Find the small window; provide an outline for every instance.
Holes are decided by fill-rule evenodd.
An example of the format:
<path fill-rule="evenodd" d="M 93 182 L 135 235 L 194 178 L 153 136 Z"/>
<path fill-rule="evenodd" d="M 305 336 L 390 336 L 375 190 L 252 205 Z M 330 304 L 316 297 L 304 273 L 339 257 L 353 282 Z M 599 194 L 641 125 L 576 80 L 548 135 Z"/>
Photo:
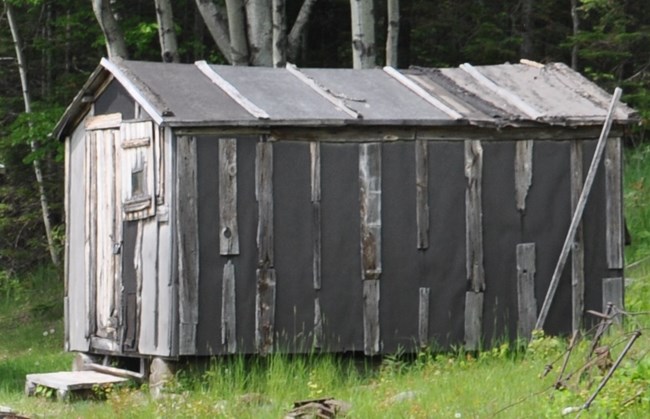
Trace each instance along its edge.
<path fill-rule="evenodd" d="M 140 220 L 155 215 L 154 188 L 154 176 L 153 167 L 154 163 L 153 150 L 153 125 L 151 121 L 140 121 L 136 122 L 126 122 L 121 125 L 122 181 L 122 197 L 123 213 L 126 220 Z"/>

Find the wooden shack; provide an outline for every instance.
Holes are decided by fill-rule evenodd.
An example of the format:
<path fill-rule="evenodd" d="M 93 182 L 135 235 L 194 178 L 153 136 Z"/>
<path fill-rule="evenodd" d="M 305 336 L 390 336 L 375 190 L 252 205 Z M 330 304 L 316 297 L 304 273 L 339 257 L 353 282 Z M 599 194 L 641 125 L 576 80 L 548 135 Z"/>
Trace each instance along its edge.
<path fill-rule="evenodd" d="M 239 353 L 361 352 L 370 355 L 465 344 L 470 349 L 530 333 L 559 256 L 612 97 L 564 65 L 531 63 L 437 69 L 300 69 L 291 65 L 281 69 L 103 60 L 64 114 L 53 134 L 66 143 L 65 341 L 67 350 L 120 356 L 174 358 Z M 621 135 L 637 118 L 631 109 L 620 103 L 569 262 L 563 272 L 544 327 L 548 333 L 563 333 L 582 326 L 587 309 L 602 311 L 603 300 L 623 299 L 623 240 Z"/>

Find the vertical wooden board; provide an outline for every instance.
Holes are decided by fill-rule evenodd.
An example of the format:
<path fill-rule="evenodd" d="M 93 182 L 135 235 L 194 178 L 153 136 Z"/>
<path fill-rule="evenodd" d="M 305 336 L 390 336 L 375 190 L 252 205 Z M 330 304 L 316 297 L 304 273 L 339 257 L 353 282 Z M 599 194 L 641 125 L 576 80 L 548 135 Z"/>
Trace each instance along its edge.
<path fill-rule="evenodd" d="M 423 287 L 419 289 L 419 299 L 418 322 L 418 339 L 420 347 L 423 348 L 427 347 L 429 343 L 429 315 L 430 293 L 430 288 L 425 288 Z"/>
<path fill-rule="evenodd" d="M 258 204 L 258 226 L 257 235 L 258 257 L 258 267 L 274 267 L 273 210 L 273 146 L 271 142 L 265 141 L 257 143 L 256 162 L 256 197 Z"/>
<path fill-rule="evenodd" d="M 377 355 L 380 351 L 380 322 L 379 313 L 380 291 L 380 281 L 367 279 L 363 283 L 363 310 L 364 332 L 364 355 Z"/>
<path fill-rule="evenodd" d="M 70 351 L 70 331 L 69 326 L 70 320 L 69 311 L 69 302 L 68 298 L 69 288 L 70 269 L 69 265 L 70 261 L 70 227 L 71 223 L 70 214 L 70 197 L 71 151 L 71 138 L 67 136 L 64 142 L 64 154 L 65 158 L 64 167 L 64 204 L 65 226 L 64 257 L 64 350 Z"/>
<path fill-rule="evenodd" d="M 515 174 L 515 189 L 516 205 L 517 209 L 523 213 L 526 209 L 526 200 L 531 184 L 532 186 L 533 166 L 533 150 L 534 142 L 531 140 L 516 141 Z"/>
<path fill-rule="evenodd" d="M 239 254 L 239 234 L 237 214 L 237 139 L 222 139 L 219 139 L 219 209 L 220 231 L 220 255 L 235 255 Z"/>
<path fill-rule="evenodd" d="M 176 167 L 177 173 L 176 196 L 178 263 L 178 299 L 179 321 L 179 355 L 190 355 L 196 352 L 196 331 L 198 320 L 198 292 L 199 270 L 197 191 L 197 179 L 196 138 L 187 136 L 178 136 L 177 141 L 177 158 Z"/>
<path fill-rule="evenodd" d="M 606 224 L 607 222 L 606 234 L 607 264 L 609 269 L 623 269 L 624 235 L 623 214 L 622 169 L 621 138 L 610 138 L 607 142 L 605 152 L 606 198 Z"/>
<path fill-rule="evenodd" d="M 585 279 L 584 272 L 584 240 L 583 223 L 581 221 L 576 230 L 573 246 L 571 251 L 572 257 L 571 273 L 572 297 L 572 332 L 580 330 L 582 323 L 584 308 Z M 571 181 L 571 214 L 575 212 L 584 183 L 583 164 L 583 143 L 579 140 L 573 140 L 571 143 L 570 159 Z"/>
<path fill-rule="evenodd" d="M 429 195 L 428 156 L 428 142 L 423 140 L 415 140 L 415 147 L 416 197 L 417 245 L 417 249 L 427 249 L 429 246 Z"/>
<path fill-rule="evenodd" d="M 465 306 L 465 318 L 464 322 L 465 338 L 465 349 L 471 351 L 480 350 L 482 331 L 483 307 L 484 294 L 482 292 L 466 291 Z"/>
<path fill-rule="evenodd" d="M 158 327 L 155 354 L 163 356 L 167 355 L 171 355 L 171 344 L 174 314 L 173 293 L 174 295 L 173 276 L 173 262 L 171 228 L 170 224 L 166 223 L 159 223 L 158 244 L 158 278 L 157 276 L 158 297 L 156 303 L 157 311 Z"/>
<path fill-rule="evenodd" d="M 612 303 L 616 309 L 624 310 L 624 279 L 621 277 L 614 277 L 610 278 L 604 278 L 602 281 L 602 311 L 604 314 L 607 310 L 608 303 Z M 622 318 L 621 316 L 616 316 L 613 320 L 619 323 L 621 322 Z"/>
<path fill-rule="evenodd" d="M 517 292 L 518 312 L 517 329 L 518 337 L 528 339 L 532 336 L 532 332 L 534 328 L 537 315 L 537 303 L 535 297 L 535 284 L 536 264 L 535 243 L 526 243 L 522 244 L 518 244 L 516 249 L 517 259 Z"/>
<path fill-rule="evenodd" d="M 485 288 L 485 279 L 483 251 L 482 203 L 482 184 L 483 150 L 480 141 L 474 140 L 465 140 L 465 176 L 467 180 L 466 195 L 466 266 L 467 278 L 470 283 L 471 290 L 475 292 L 483 291 Z"/>
<path fill-rule="evenodd" d="M 360 196 L 360 216 L 362 276 L 362 280 L 375 280 L 380 278 L 382 270 L 381 255 L 381 144 L 377 143 L 359 144 L 359 174 Z"/>
<path fill-rule="evenodd" d="M 90 186 L 88 182 L 87 163 L 88 156 L 87 135 L 81 123 L 69 138 L 69 150 L 66 156 L 69 173 L 68 181 L 69 191 L 67 195 L 68 209 L 66 213 L 66 232 L 67 272 L 66 277 L 67 293 L 66 326 L 68 330 L 68 350 L 81 351 L 87 351 L 89 343 L 87 337 L 88 321 L 89 317 L 87 296 L 88 286 L 87 258 L 88 254 L 86 237 L 89 215 L 88 190 Z"/>
<path fill-rule="evenodd" d="M 257 269 L 256 317 L 255 320 L 255 333 L 256 347 L 259 354 L 264 355 L 272 353 L 274 348 L 275 318 L 276 282 L 276 276 L 275 269 L 271 268 L 267 269 Z"/>
<path fill-rule="evenodd" d="M 158 242 L 159 238 L 158 223 L 155 218 L 150 218 L 142 221 L 142 243 L 139 247 L 140 255 L 135 257 L 138 257 L 141 271 L 141 285 L 139 288 L 138 300 L 140 301 L 139 322 L 141 327 L 138 330 L 139 334 L 138 339 L 138 352 L 141 354 L 156 354 L 157 350 L 158 332 L 158 314 L 159 308 L 158 304 L 159 286 L 158 280 L 159 272 L 159 261 Z"/>
<path fill-rule="evenodd" d="M 312 268 L 314 289 L 318 291 L 321 287 L 322 266 L 321 268 L 322 252 L 322 229 L 321 204 L 321 151 L 319 142 L 312 142 L 310 145 L 310 170 L 311 190 L 312 214 L 312 239 L 313 257 Z"/>
<path fill-rule="evenodd" d="M 166 203 L 165 196 L 166 193 L 165 186 L 166 181 L 165 176 L 166 172 L 165 153 L 165 136 L 167 132 L 167 129 L 157 125 L 154 129 L 154 144 L 155 168 L 156 188 L 155 186 L 156 205 L 162 205 Z"/>
<path fill-rule="evenodd" d="M 323 348 L 323 320 L 320 302 L 320 299 L 317 295 L 314 300 L 314 317 L 313 340 L 313 348 L 318 350 Z"/>
<path fill-rule="evenodd" d="M 226 352 L 232 354 L 236 352 L 237 348 L 236 321 L 236 294 L 235 267 L 230 259 L 223 268 L 222 291 L 221 332 L 221 342 L 226 346 Z"/>
<path fill-rule="evenodd" d="M 95 270 L 96 256 L 95 252 L 96 240 L 96 162 L 97 158 L 96 153 L 96 132 L 91 131 L 87 133 L 85 150 L 86 154 L 84 162 L 85 184 L 85 195 L 84 212 L 85 216 L 84 253 L 84 262 L 85 312 L 87 321 L 85 329 L 85 337 L 88 338 L 95 332 L 96 326 L 95 291 L 95 280 L 96 274 Z"/>

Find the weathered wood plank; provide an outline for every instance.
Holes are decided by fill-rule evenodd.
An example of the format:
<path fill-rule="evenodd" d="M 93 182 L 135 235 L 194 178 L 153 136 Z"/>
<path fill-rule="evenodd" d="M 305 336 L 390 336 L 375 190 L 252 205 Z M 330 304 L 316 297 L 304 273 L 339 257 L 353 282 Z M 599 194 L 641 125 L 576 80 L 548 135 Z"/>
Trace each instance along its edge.
<path fill-rule="evenodd" d="M 582 221 L 577 226 L 572 249 L 571 248 L 572 260 L 572 278 L 571 282 L 572 286 L 572 332 L 579 331 L 582 325 L 584 309 L 585 277 L 584 279 L 584 242 L 583 225 Z M 571 172 L 571 204 L 572 212 L 575 212 L 583 186 L 584 177 L 583 172 L 583 142 L 578 140 L 571 141 L 571 154 L 570 158 Z"/>
<path fill-rule="evenodd" d="M 314 302 L 314 320 L 313 343 L 313 349 L 322 349 L 323 341 L 323 321 L 321 307 L 320 302 L 320 298 L 316 295 Z"/>
<path fill-rule="evenodd" d="M 515 185 L 516 209 L 523 213 L 526 209 L 526 200 L 531 184 L 532 186 L 533 166 L 533 153 L 534 141 L 530 140 L 516 141 L 515 170 Z"/>
<path fill-rule="evenodd" d="M 607 263 L 609 269 L 623 269 L 624 235 L 623 214 L 622 201 L 623 203 L 622 180 L 622 169 L 621 138 L 612 138 L 607 141 L 604 157 L 605 161 L 606 189 L 606 241 Z"/>
<path fill-rule="evenodd" d="M 374 355 L 379 353 L 380 349 L 380 324 L 379 313 L 380 291 L 380 280 L 368 280 L 363 281 L 363 310 L 364 332 L 364 351 L 365 355 Z"/>
<path fill-rule="evenodd" d="M 177 140 L 177 176 L 176 195 L 178 263 L 179 348 L 179 355 L 190 355 L 196 352 L 196 331 L 198 320 L 199 250 L 198 227 L 198 202 L 196 141 L 195 137 L 179 136 Z"/>
<path fill-rule="evenodd" d="M 416 212 L 417 234 L 417 249 L 427 249 L 429 246 L 429 218 L 430 214 L 428 199 L 429 201 L 428 150 L 428 142 L 424 140 L 415 140 L 415 161 L 416 183 Z"/>
<path fill-rule="evenodd" d="M 564 268 L 569 252 L 573 244 L 575 235 L 578 225 L 581 220 L 587 200 L 597 172 L 611 127 L 613 120 L 614 111 L 622 92 L 621 88 L 616 88 L 612 97 L 604 124 L 586 177 L 582 191 L 575 210 L 559 257 L 551 279 L 547 293 L 539 313 L 535 327 L 537 329 L 542 329 L 559 283 L 560 277 Z"/>
<path fill-rule="evenodd" d="M 237 209 L 237 139 L 222 139 L 219 140 L 219 208 L 220 230 L 220 255 L 239 255 L 239 239 Z"/>
<path fill-rule="evenodd" d="M 381 244 L 381 196 L 382 192 L 381 185 L 381 144 L 377 143 L 359 145 L 359 173 L 360 195 L 360 217 L 362 276 L 362 280 L 375 280 L 380 278 L 382 271 Z"/>
<path fill-rule="evenodd" d="M 151 354 L 156 353 L 158 338 L 158 306 L 159 286 L 158 279 L 159 275 L 158 244 L 159 237 L 158 223 L 155 217 L 139 221 L 141 226 L 137 227 L 142 233 L 138 232 L 139 243 L 136 247 L 137 252 L 135 256 L 136 260 L 138 285 L 137 301 L 140 309 L 139 314 L 140 326 L 138 330 L 139 334 L 138 341 L 138 352 L 142 354 Z"/>
<path fill-rule="evenodd" d="M 273 227 L 274 223 L 273 206 L 273 147 L 272 143 L 264 140 L 257 144 L 256 155 L 256 197 L 258 204 L 258 224 L 257 235 L 258 257 L 258 267 L 274 267 L 274 231 Z"/>
<path fill-rule="evenodd" d="M 483 310 L 483 306 L 484 296 L 483 292 L 466 291 L 465 306 L 464 333 L 465 339 L 465 349 L 470 351 L 479 350 L 481 345 Z"/>
<path fill-rule="evenodd" d="M 274 348 L 274 338 L 276 287 L 276 273 L 274 268 L 263 268 L 257 270 L 256 316 L 255 319 L 255 337 L 256 347 L 259 354 L 264 355 L 272 353 Z"/>
<path fill-rule="evenodd" d="M 465 175 L 467 182 L 465 202 L 466 222 L 466 268 L 467 278 L 470 283 L 471 290 L 475 292 L 483 291 L 485 288 L 485 281 L 483 249 L 482 206 L 482 182 L 483 150 L 480 141 L 473 140 L 469 140 L 465 142 Z"/>
<path fill-rule="evenodd" d="M 321 262 L 322 246 L 321 199 L 321 154 L 319 141 L 310 143 L 311 179 L 312 222 L 312 241 L 313 253 L 312 268 L 314 289 L 319 290 L 321 287 Z"/>
<path fill-rule="evenodd" d="M 221 338 L 222 342 L 226 347 L 226 352 L 231 354 L 236 352 L 237 346 L 236 323 L 236 294 L 235 267 L 230 259 L 223 268 L 222 291 L 221 329 Z"/>
<path fill-rule="evenodd" d="M 119 128 L 119 126 L 122 121 L 122 113 L 112 113 L 110 114 L 94 115 L 86 118 L 84 124 L 86 130 L 96 130 L 114 128 Z"/>
<path fill-rule="evenodd" d="M 418 320 L 418 339 L 420 347 L 423 348 L 427 347 L 429 343 L 429 316 L 430 294 L 430 288 L 423 288 L 419 288 L 419 297 Z"/>
<path fill-rule="evenodd" d="M 97 151 L 96 142 L 97 144 L 96 132 L 89 132 L 86 141 L 86 152 L 85 165 L 86 181 L 85 212 L 86 216 L 85 241 L 86 245 L 84 249 L 85 256 L 86 300 L 86 313 L 88 320 L 85 333 L 86 339 L 93 335 L 96 329 L 96 307 L 95 303 L 96 289 L 96 241 L 97 229 L 96 208 L 97 196 L 96 179 Z"/>
<path fill-rule="evenodd" d="M 517 332 L 519 338 L 528 339 L 532 336 L 537 314 L 537 303 L 535 297 L 536 252 L 536 248 L 535 243 L 524 243 L 517 245 L 516 249 L 517 271 L 518 320 L 517 323 Z"/>
<path fill-rule="evenodd" d="M 613 277 L 611 278 L 604 278 L 602 281 L 602 312 L 605 313 L 607 309 L 608 303 L 612 303 L 615 308 L 620 310 L 624 310 L 624 279 L 621 277 Z M 622 322 L 622 316 L 615 316 L 614 321 L 618 323 Z"/>

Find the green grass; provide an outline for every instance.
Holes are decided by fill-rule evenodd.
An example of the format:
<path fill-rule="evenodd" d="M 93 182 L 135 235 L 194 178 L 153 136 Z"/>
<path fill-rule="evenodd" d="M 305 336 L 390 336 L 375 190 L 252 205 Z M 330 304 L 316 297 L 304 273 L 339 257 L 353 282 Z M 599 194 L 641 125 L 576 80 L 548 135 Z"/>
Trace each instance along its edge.
<path fill-rule="evenodd" d="M 152 399 L 146 388 L 128 387 L 109 391 L 105 401 L 76 401 L 66 404 L 40 397 L 25 398 L 22 394 L 25 374 L 69 369 L 72 356 L 63 352 L 62 297 L 61 281 L 46 268 L 20 280 L 0 275 L 0 403 L 29 416 L 99 418 L 213 418 L 280 418 L 291 409 L 294 401 L 332 396 L 351 404 L 350 418 L 477 418 L 490 417 L 519 418 L 560 417 L 564 408 L 582 405 L 595 390 L 604 373 L 596 367 L 581 374 L 574 374 L 561 391 L 552 387 L 559 374 L 567 340 L 562 338 L 538 337 L 526 350 L 505 344 L 479 354 L 470 354 L 459 351 L 446 354 L 436 354 L 424 351 L 413 358 L 389 356 L 377 363 L 331 355 L 292 356 L 272 355 L 267 358 L 248 358 L 241 356 L 213 360 L 202 370 L 190 367 L 177 374 L 161 399 Z M 611 347 L 611 358 L 616 359 L 629 339 L 631 331 L 640 328 L 644 332 L 583 418 L 646 417 L 650 409 L 650 315 L 641 314 L 628 317 L 624 327 L 615 327 L 602 343 Z M 650 145 L 626 153 L 625 199 L 627 223 L 633 237 L 633 246 L 626 248 L 628 286 L 626 290 L 626 309 L 631 312 L 650 312 Z M 567 371 L 575 371 L 584 364 L 590 343 L 584 340 L 573 351 Z M 554 366 L 548 375 L 543 374 L 548 364 Z"/>

